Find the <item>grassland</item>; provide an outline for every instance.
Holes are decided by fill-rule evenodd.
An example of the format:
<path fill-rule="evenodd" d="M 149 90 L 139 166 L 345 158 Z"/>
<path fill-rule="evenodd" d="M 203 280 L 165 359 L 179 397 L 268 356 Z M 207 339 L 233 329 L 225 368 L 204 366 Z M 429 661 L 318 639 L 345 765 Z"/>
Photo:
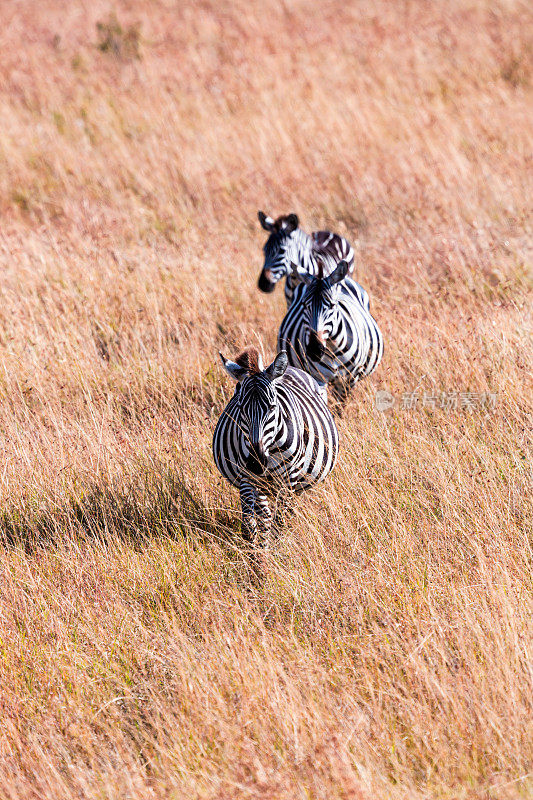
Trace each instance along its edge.
<path fill-rule="evenodd" d="M 1 800 L 89 798 L 238 798 L 338 800 L 533 798 L 532 557 L 532 375 L 533 19 L 529 3 L 512 0 L 289 2 L 77 2 L 1 3 L 0 64 L 0 403 L 2 416 L 0 592 L 0 796 Z M 284 306 L 282 292 L 263 297 L 255 288 L 264 237 L 255 219 L 258 207 L 270 213 L 298 212 L 307 230 L 330 227 L 358 243 L 357 271 L 386 339 L 386 355 L 377 373 L 357 389 L 340 420 L 342 454 L 335 472 L 322 488 L 300 499 L 270 559 L 262 586 L 251 580 L 239 541 L 238 498 L 216 473 L 209 448 L 214 423 L 232 391 L 217 362 L 217 349 L 231 356 L 245 344 L 259 344 L 271 357 Z M 488 392 L 498 395 L 495 408 L 402 407 L 402 394 Z M 398 399 L 388 414 L 374 409 L 375 391 L 386 389 Z"/>

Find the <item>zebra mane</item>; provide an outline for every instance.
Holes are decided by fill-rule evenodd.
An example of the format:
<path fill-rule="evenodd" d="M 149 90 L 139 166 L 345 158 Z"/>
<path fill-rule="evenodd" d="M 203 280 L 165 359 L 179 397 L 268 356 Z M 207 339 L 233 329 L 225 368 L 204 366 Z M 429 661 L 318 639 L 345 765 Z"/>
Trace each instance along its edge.
<path fill-rule="evenodd" d="M 244 349 L 235 359 L 235 363 L 247 371 L 250 375 L 255 374 L 259 374 L 262 370 L 262 360 L 258 351 L 255 347 L 251 346 Z"/>
<path fill-rule="evenodd" d="M 318 280 L 323 280 L 324 276 L 324 264 L 322 259 L 317 257 L 316 259 L 318 271 L 317 274 Z"/>

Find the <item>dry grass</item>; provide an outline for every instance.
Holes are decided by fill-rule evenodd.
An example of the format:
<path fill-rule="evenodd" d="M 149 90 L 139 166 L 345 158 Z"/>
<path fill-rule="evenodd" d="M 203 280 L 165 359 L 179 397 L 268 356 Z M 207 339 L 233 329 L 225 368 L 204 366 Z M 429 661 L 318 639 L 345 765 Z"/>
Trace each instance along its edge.
<path fill-rule="evenodd" d="M 0 115 L 2 507 L 0 569 L 0 798 L 232 798 L 393 800 L 532 797 L 533 688 L 532 684 L 531 313 L 533 88 L 531 7 L 515 0 L 244 3 L 72 2 L 2 3 Z M 358 388 L 341 420 L 342 455 L 336 472 L 321 489 L 299 500 L 259 587 L 251 582 L 239 547 L 238 498 L 216 473 L 210 454 L 210 432 L 231 389 L 217 363 L 216 352 L 261 342 L 271 356 L 284 305 L 281 289 L 266 298 L 255 289 L 263 237 L 255 218 L 256 210 L 299 212 L 308 230 L 329 226 L 359 242 L 358 276 L 373 297 L 373 309 L 386 337 L 386 356 L 376 375 Z M 375 390 L 414 390 L 498 392 L 495 410 L 374 410 Z"/>

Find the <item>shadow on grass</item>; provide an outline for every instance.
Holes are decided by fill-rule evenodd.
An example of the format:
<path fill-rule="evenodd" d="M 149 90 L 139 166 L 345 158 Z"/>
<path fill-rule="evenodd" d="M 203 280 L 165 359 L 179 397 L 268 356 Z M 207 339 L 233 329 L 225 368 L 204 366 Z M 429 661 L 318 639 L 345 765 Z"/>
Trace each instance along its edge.
<path fill-rule="evenodd" d="M 175 474 L 153 473 L 140 478 L 128 488 L 115 488 L 107 484 L 94 485 L 75 497 L 65 495 L 64 502 L 50 501 L 38 505 L 30 499 L 23 500 L 17 507 L 7 508 L 0 512 L 0 547 L 21 549 L 28 555 L 37 553 L 44 547 L 67 542 L 99 542 L 105 545 L 119 540 L 132 547 L 142 549 L 155 540 L 186 541 L 192 549 L 217 547 L 222 560 L 224 573 L 243 587 L 254 592 L 262 590 L 268 569 L 264 553 L 246 541 L 242 534 L 239 510 L 206 505 L 201 493 L 188 485 L 185 479 Z M 278 511 L 272 533 L 272 544 L 276 542 L 283 526 L 291 516 L 291 507 L 283 503 Z"/>
<path fill-rule="evenodd" d="M 29 551 L 48 542 L 57 541 L 66 537 L 95 539 L 104 542 L 118 539 L 140 546 L 155 538 L 187 539 L 193 546 L 217 542 L 222 548 L 235 550 L 241 542 L 239 515 L 232 511 L 207 507 L 201 496 L 176 475 L 165 475 L 142 482 L 128 488 L 116 489 L 107 485 L 96 485 L 75 497 L 65 497 L 65 503 L 50 502 L 37 505 L 28 499 L 16 508 L 4 509 L 0 514 L 0 540 L 7 546 L 17 546 Z"/>

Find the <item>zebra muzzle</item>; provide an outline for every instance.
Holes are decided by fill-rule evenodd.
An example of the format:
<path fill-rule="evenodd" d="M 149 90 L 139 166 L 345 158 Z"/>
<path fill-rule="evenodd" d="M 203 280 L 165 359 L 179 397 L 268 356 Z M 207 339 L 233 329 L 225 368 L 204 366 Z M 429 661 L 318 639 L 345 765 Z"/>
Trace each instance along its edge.
<path fill-rule="evenodd" d="M 249 455 L 246 461 L 246 470 L 255 475 L 262 475 L 267 467 L 268 460 L 262 445 L 257 444 L 255 445 L 250 445 L 249 451 Z"/>
<path fill-rule="evenodd" d="M 320 360 L 324 354 L 326 347 L 326 345 L 323 333 L 312 330 L 310 330 L 306 351 L 307 356 L 313 360 Z"/>
<path fill-rule="evenodd" d="M 274 290 L 276 283 L 272 278 L 272 273 L 268 270 L 262 270 L 259 277 L 258 283 L 258 287 L 261 291 L 266 293 L 270 293 Z"/>

